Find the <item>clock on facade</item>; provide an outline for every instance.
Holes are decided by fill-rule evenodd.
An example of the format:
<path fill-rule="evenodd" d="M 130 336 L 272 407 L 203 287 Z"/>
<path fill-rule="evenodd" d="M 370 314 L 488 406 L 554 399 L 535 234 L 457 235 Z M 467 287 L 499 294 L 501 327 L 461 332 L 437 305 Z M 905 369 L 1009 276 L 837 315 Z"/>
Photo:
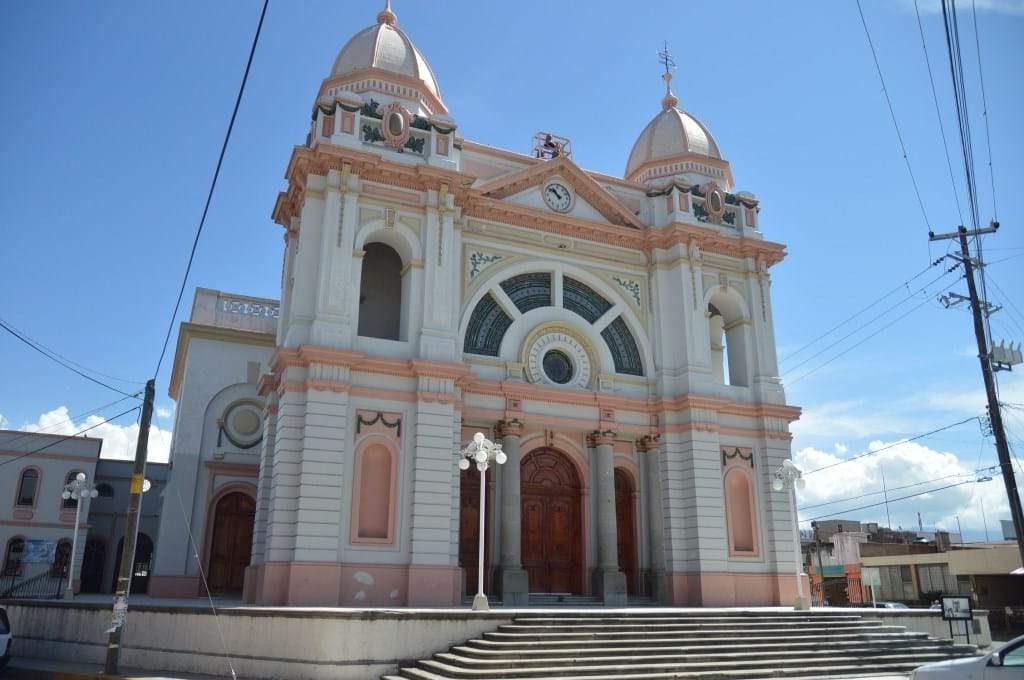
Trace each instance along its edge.
<path fill-rule="evenodd" d="M 553 181 L 544 185 L 542 192 L 544 200 L 548 207 L 557 212 L 566 213 L 572 208 L 572 194 L 568 187 L 562 183 L 557 181 Z"/>

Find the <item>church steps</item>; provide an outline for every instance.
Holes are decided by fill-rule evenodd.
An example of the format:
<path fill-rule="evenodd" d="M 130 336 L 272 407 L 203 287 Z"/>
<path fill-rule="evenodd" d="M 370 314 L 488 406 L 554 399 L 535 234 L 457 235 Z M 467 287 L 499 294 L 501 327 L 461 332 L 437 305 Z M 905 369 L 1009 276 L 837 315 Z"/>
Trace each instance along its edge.
<path fill-rule="evenodd" d="M 655 675 L 667 673 L 671 677 L 722 677 L 753 678 L 813 675 L 833 672 L 837 669 L 861 671 L 880 669 L 885 672 L 905 672 L 925 663 L 950 658 L 950 655 L 931 653 L 927 654 L 889 655 L 863 658 L 853 657 L 835 657 L 827 659 L 805 657 L 788 660 L 715 662 L 644 664 L 636 663 L 627 658 L 615 663 L 528 668 L 517 665 L 485 669 L 460 667 L 434 660 L 420 660 L 417 665 L 438 675 L 453 680 L 472 680 L 561 678 L 632 677 L 647 674 Z"/>
<path fill-rule="evenodd" d="M 595 639 L 622 639 L 652 631 L 638 630 L 620 631 L 596 631 L 574 632 L 569 631 L 551 632 L 513 632 L 499 631 L 484 633 L 484 639 L 499 641 L 525 641 L 540 642 L 566 640 Z M 805 628 L 798 632 L 810 635 L 820 635 L 843 632 L 888 632 L 897 633 L 903 631 L 901 626 L 866 626 L 839 628 Z M 669 631 L 661 631 L 661 638 L 690 634 L 699 634 L 704 637 L 731 637 L 736 635 L 736 630 L 732 628 L 709 629 L 704 627 L 693 629 L 680 629 Z M 797 631 L 784 627 L 749 631 L 763 637 L 774 637 L 789 638 Z"/>
<path fill-rule="evenodd" d="M 763 644 L 790 644 L 794 640 L 788 636 L 733 636 L 707 637 L 694 637 L 690 636 L 657 638 L 646 637 L 608 640 L 594 639 L 551 640 L 544 642 L 545 647 L 552 648 L 577 647 L 582 648 L 619 647 L 639 646 L 653 648 L 660 648 L 687 645 L 717 646 Z M 814 640 L 819 643 L 854 642 L 887 643 L 912 639 L 925 640 L 928 636 L 924 633 L 869 633 L 814 636 Z M 512 649 L 535 650 L 539 648 L 535 640 L 494 640 L 483 638 L 469 640 L 468 645 L 488 649 Z"/>
<path fill-rule="evenodd" d="M 687 679 L 756 680 L 767 678 L 801 678 L 880 674 L 906 674 L 924 663 L 977 654 L 976 647 L 907 631 L 901 626 L 886 625 L 879 619 L 858 615 L 776 611 L 772 612 L 683 612 L 679 615 L 588 611 L 563 615 L 525 614 L 493 631 L 419 661 L 389 678 L 412 680 L 601 680 L 614 678 L 633 680 Z"/>
<path fill-rule="evenodd" d="M 973 653 L 973 647 L 953 648 L 948 641 L 922 641 L 928 644 L 916 644 L 904 640 L 884 645 L 858 645 L 832 646 L 828 649 L 822 649 L 820 644 L 811 643 L 807 644 L 777 645 L 773 648 L 760 645 L 746 646 L 742 652 L 727 651 L 715 652 L 705 647 L 645 648 L 640 647 L 580 650 L 535 650 L 531 652 L 496 652 L 465 647 L 452 647 L 452 654 L 443 654 L 434 658 L 458 665 L 471 666 L 478 663 L 506 663 L 514 659 L 519 664 L 531 665 L 551 663 L 576 663 L 582 658 L 596 661 L 609 659 L 626 658 L 636 661 L 651 660 L 725 660 L 751 658 L 756 659 L 807 656 L 823 656 L 838 653 L 844 656 L 871 656 L 891 652 L 911 653 L 928 652 Z"/>
<path fill-rule="evenodd" d="M 611 633 L 616 632 L 692 632 L 736 629 L 737 623 L 727 622 L 655 623 L 638 623 L 592 624 L 588 622 L 584 624 L 559 624 L 547 625 L 533 624 L 529 625 L 509 624 L 500 626 L 497 632 L 508 633 L 528 633 L 542 631 L 553 633 L 570 632 L 576 633 L 601 632 Z M 782 626 L 789 631 L 800 630 L 842 630 L 877 627 L 878 622 L 870 621 L 831 621 L 829 622 L 796 622 L 792 623 L 776 622 L 743 622 L 744 628 L 751 631 L 774 630 Z"/>

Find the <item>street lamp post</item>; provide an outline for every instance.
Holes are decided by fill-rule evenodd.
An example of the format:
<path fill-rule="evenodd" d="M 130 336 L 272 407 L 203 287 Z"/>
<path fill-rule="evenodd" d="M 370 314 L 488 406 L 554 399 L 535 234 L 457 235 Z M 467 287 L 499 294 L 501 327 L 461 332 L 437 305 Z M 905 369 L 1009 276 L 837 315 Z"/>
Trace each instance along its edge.
<path fill-rule="evenodd" d="M 464 471 L 468 470 L 474 462 L 480 473 L 480 488 L 478 554 L 478 589 L 472 604 L 472 610 L 489 610 L 488 600 L 484 592 L 484 567 L 485 525 L 486 510 L 485 503 L 486 479 L 485 474 L 492 460 L 499 465 L 505 463 L 507 459 L 506 455 L 501 449 L 501 444 L 496 444 L 487 439 L 482 432 L 477 432 L 469 443 L 460 452 L 459 468 Z"/>
<path fill-rule="evenodd" d="M 68 580 L 66 593 L 68 598 L 74 598 L 73 580 L 75 556 L 77 551 L 77 545 L 82 503 L 87 498 L 95 498 L 99 494 L 92 484 L 87 479 L 85 473 L 79 472 L 73 481 L 64 486 L 61 496 L 65 501 L 74 498 L 76 502 L 76 510 L 72 548 L 68 561 Z"/>
<path fill-rule="evenodd" d="M 796 599 L 793 609 L 802 610 L 809 609 L 809 601 L 804 595 L 801 574 L 802 568 L 802 553 L 799 534 L 799 522 L 796 508 L 795 495 L 795 489 L 803 489 L 806 483 L 802 476 L 802 472 L 787 458 L 783 463 L 773 474 L 772 487 L 776 492 L 784 490 L 788 493 L 791 513 L 793 520 L 793 531 L 795 555 Z"/>

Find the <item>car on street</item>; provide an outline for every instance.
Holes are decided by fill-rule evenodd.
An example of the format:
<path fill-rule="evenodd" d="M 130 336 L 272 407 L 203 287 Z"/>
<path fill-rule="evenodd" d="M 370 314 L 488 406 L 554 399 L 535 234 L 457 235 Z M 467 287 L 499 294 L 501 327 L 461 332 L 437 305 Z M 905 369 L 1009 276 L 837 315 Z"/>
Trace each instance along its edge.
<path fill-rule="evenodd" d="M 1024 680 L 1024 635 L 1010 641 L 985 655 L 980 656 L 948 660 L 924 665 L 915 670 L 911 675 L 911 680 Z"/>
<path fill-rule="evenodd" d="M 7 666 L 11 653 L 11 645 L 13 637 L 8 617 L 4 608 L 0 605 L 0 671 Z"/>

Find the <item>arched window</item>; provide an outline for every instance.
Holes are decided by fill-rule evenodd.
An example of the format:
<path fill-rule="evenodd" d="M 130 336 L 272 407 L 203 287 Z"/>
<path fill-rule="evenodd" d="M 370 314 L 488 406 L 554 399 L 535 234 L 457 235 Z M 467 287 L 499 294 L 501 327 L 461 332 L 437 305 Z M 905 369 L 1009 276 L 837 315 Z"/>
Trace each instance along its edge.
<path fill-rule="evenodd" d="M 396 340 L 401 339 L 402 329 L 402 311 L 405 306 L 403 296 L 403 265 L 401 257 L 394 249 L 383 243 L 370 243 L 365 245 L 364 250 L 360 287 L 358 332 L 359 336 Z"/>
<path fill-rule="evenodd" d="M 78 502 L 78 498 L 73 495 L 70 498 L 62 500 L 62 508 L 69 509 L 76 509 Z M 74 482 L 79 471 L 73 470 L 66 475 L 65 485 L 68 485 Z"/>
<path fill-rule="evenodd" d="M 756 556 L 759 552 L 756 510 L 753 489 L 753 451 L 730 447 L 722 450 L 724 476 L 723 481 L 728 539 L 730 555 L 743 556 Z"/>
<path fill-rule="evenodd" d="M 746 354 L 746 338 L 750 322 L 733 309 L 734 305 L 716 304 L 714 301 L 708 304 L 707 312 L 712 373 L 717 382 L 724 384 L 745 386 L 749 384 Z"/>
<path fill-rule="evenodd" d="M 61 539 L 57 544 L 54 556 L 54 561 L 51 568 L 51 575 L 55 576 L 66 577 L 71 558 L 72 542 L 67 539 Z"/>
<path fill-rule="evenodd" d="M 355 488 L 353 496 L 353 542 L 388 543 L 392 542 L 392 487 L 395 460 L 392 451 L 382 443 L 374 442 L 359 449 L 356 456 Z"/>
<path fill-rule="evenodd" d="M 16 505 L 23 506 L 34 507 L 36 503 L 36 497 L 38 488 L 39 476 L 39 471 L 34 468 L 27 468 L 22 473 L 19 480 L 17 494 Z"/>
<path fill-rule="evenodd" d="M 114 490 L 112 486 L 106 483 L 101 483 L 96 486 L 98 497 L 107 498 L 114 498 Z"/>
<path fill-rule="evenodd" d="M 25 545 L 25 541 L 23 537 L 12 537 L 8 542 L 6 547 L 3 568 L 3 575 L 8 576 L 21 573 L 21 566 Z"/>

